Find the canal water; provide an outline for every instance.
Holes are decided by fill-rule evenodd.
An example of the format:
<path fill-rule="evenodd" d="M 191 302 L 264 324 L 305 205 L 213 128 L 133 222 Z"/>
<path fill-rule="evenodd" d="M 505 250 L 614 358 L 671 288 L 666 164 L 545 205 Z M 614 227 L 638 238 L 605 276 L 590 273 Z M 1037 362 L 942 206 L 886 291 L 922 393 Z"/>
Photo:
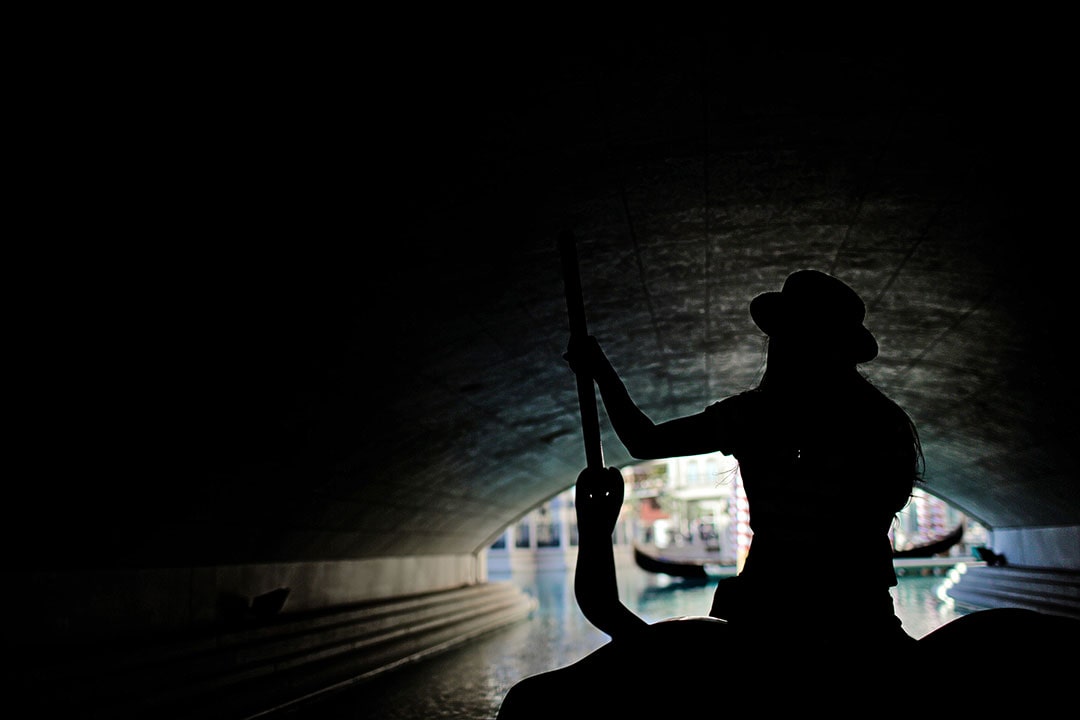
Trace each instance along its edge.
<path fill-rule="evenodd" d="M 525 677 L 569 665 L 608 642 L 608 636 L 595 629 L 580 612 L 573 597 L 573 571 L 539 571 L 489 579 L 512 581 L 538 600 L 539 608 L 529 620 L 492 632 L 468 644 L 334 692 L 285 714 L 288 720 L 403 720 L 430 719 L 493 720 L 508 689 Z M 672 617 L 707 614 L 716 581 L 686 582 L 642 571 L 632 564 L 620 564 L 618 572 L 621 600 L 649 623 Z M 920 638 L 966 612 L 940 600 L 938 593 L 947 575 L 911 571 L 901 577 L 894 594 L 897 611 L 909 635 Z M 843 602 L 843 577 L 839 572 L 836 587 L 837 602 Z"/>

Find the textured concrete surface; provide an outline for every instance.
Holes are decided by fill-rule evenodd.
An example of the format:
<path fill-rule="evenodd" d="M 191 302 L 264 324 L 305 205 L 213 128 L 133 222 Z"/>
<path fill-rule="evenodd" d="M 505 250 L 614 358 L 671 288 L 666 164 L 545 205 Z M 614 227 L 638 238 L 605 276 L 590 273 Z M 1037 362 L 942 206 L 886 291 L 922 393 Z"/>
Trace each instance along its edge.
<path fill-rule="evenodd" d="M 717 21 L 669 31 L 504 32 L 382 31 L 364 39 L 320 25 L 263 35 L 255 31 L 166 45 L 66 79 L 79 121 L 50 120 L 32 179 L 41 227 L 14 271 L 27 283 L 16 313 L 28 332 L 19 348 L 28 400 L 16 442 L 33 456 L 32 472 L 10 480 L 18 513 L 10 545 L 28 567 L 153 567 L 302 562 L 473 553 L 537 503 L 571 485 L 584 461 L 574 380 L 561 359 L 568 333 L 556 238 L 562 228 L 576 233 L 590 331 L 601 338 L 641 406 L 657 421 L 690 412 L 753 384 L 761 368 L 761 336 L 750 320 L 746 303 L 802 266 L 834 272 L 862 293 L 882 352 L 865 372 L 912 413 L 925 441 L 928 488 L 995 529 L 1080 524 L 1073 350 L 1075 230 L 1067 223 L 1075 149 L 1062 49 L 1045 27 L 943 28 L 806 33 Z M 608 465 L 630 461 L 601 418 Z"/>

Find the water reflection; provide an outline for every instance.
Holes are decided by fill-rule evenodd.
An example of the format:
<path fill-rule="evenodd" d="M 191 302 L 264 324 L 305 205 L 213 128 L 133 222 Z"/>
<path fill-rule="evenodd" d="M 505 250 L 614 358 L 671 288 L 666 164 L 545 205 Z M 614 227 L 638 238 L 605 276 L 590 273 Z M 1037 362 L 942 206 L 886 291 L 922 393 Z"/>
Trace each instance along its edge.
<path fill-rule="evenodd" d="M 286 716 L 292 720 L 391 720 L 457 718 L 472 720 L 495 717 L 504 695 L 516 682 L 530 675 L 552 670 L 575 662 L 607 642 L 608 637 L 594 628 L 581 614 L 573 597 L 573 572 L 543 571 L 513 575 L 511 579 L 539 601 L 539 609 L 529 620 L 491 633 L 463 646 L 335 693 L 308 707 L 295 709 Z M 707 614 L 717 581 L 675 579 L 643 572 L 632 564 L 619 567 L 620 596 L 625 604 L 651 623 L 670 617 Z M 902 577 L 894 592 L 898 613 L 908 633 L 919 638 L 965 613 L 938 600 L 937 589 L 946 580 L 944 576 L 911 574 Z M 837 570 L 837 601 L 842 602 L 842 572 Z"/>

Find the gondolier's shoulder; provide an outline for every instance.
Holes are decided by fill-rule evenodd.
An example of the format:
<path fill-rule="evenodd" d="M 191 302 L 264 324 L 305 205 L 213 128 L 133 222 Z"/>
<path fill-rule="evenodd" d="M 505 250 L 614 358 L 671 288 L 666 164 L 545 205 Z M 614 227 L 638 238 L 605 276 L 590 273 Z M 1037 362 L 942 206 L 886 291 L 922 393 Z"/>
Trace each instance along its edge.
<path fill-rule="evenodd" d="M 757 390 L 749 390 L 717 401 L 705 408 L 705 413 L 713 423 L 719 443 L 720 451 L 727 455 L 734 455 L 739 447 L 743 446 L 748 433 L 757 425 L 757 419 L 761 414 L 762 397 Z"/>

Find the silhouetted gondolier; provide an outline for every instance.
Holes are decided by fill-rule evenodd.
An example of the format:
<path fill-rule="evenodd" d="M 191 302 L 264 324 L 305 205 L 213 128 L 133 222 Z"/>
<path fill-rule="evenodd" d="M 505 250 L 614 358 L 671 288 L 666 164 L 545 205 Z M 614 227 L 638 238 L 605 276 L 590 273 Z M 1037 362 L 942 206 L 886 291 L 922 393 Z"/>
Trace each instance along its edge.
<path fill-rule="evenodd" d="M 864 306 L 857 294 L 839 279 L 811 269 L 791 273 L 781 291 L 761 294 L 750 303 L 751 318 L 769 337 L 767 369 L 757 387 L 713 403 L 697 414 L 655 424 L 637 407 L 595 338 L 586 332 L 571 238 L 561 239 L 572 328 L 566 359 L 577 376 L 590 463 L 578 477 L 577 502 L 580 541 L 575 590 L 582 612 L 613 640 L 573 665 L 524 679 L 509 691 L 498 717 L 502 720 L 556 716 L 650 718 L 674 711 L 683 714 L 741 711 L 794 716 L 825 710 L 832 717 L 872 717 L 895 713 L 895 694 L 905 683 L 929 681 L 919 699 L 943 704 L 955 688 L 933 684 L 958 656 L 984 658 L 996 653 L 1019 662 L 999 670 L 1012 689 L 1062 701 L 1071 695 L 1080 625 L 1073 619 L 1013 608 L 990 609 L 962 617 L 919 639 L 908 636 L 894 612 L 889 588 L 896 584 L 888 527 L 921 479 L 922 450 L 913 424 L 904 411 L 865 379 L 856 366 L 877 356 L 877 342 L 863 324 Z M 648 460 L 721 451 L 739 460 L 755 535 L 741 575 L 718 583 L 710 617 L 673 618 L 647 625 L 619 601 L 611 537 L 624 497 L 620 471 L 603 467 L 592 382 L 596 382 L 614 430 L 632 456 Z M 843 584 L 804 551 L 806 544 L 829 548 L 812 520 L 840 506 L 850 525 L 846 552 Z M 995 706 L 996 698 L 966 697 L 963 706 L 984 712 Z M 719 678 L 734 678 L 729 695 L 715 693 Z"/>

